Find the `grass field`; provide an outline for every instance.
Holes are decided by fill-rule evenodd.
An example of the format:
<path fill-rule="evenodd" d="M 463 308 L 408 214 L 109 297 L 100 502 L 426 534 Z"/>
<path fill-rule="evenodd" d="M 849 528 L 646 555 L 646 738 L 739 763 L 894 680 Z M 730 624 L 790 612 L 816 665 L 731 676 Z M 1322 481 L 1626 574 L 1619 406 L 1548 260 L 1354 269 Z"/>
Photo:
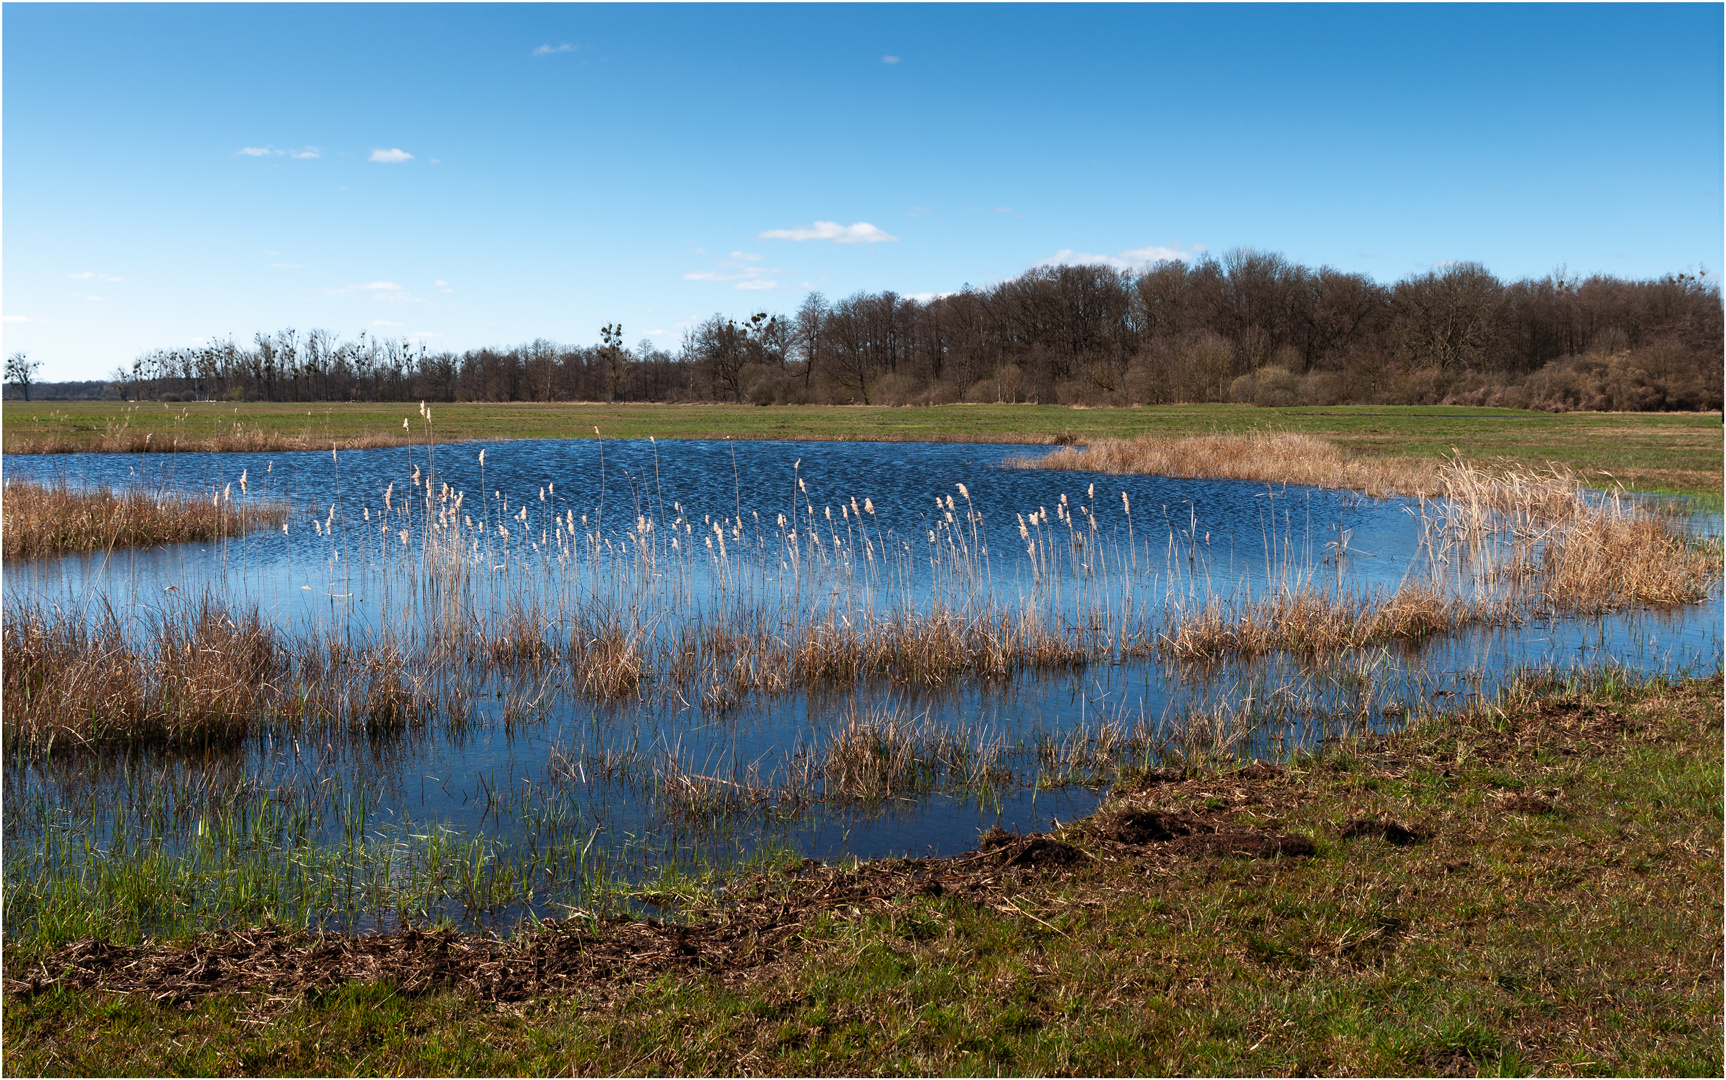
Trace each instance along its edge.
<path fill-rule="evenodd" d="M 1345 743 L 1277 767 L 1189 766 L 1126 777 L 1097 816 L 1035 838 L 1000 837 L 974 856 L 841 867 L 787 866 L 697 900 L 674 920 L 578 918 L 521 930 L 512 942 L 443 931 L 337 941 L 273 929 L 133 947 L 88 943 L 52 954 L 7 949 L 4 1065 L 9 1074 L 775 1074 L 864 1073 L 1721 1075 L 1722 679 L 1629 685 L 1609 670 L 1567 683 L 1529 681 L 1493 704 L 1415 722 L 1401 735 Z"/>
<path fill-rule="evenodd" d="M 606 438 L 1000 442 L 1045 445 L 1059 441 L 1273 429 L 1322 436 L 1361 456 L 1411 456 L 1439 459 L 1455 448 L 1470 460 L 1540 467 L 1554 462 L 1583 474 L 1594 483 L 1718 498 L 1722 484 L 1722 425 L 1720 413 L 1555 413 L 1459 407 L 1349 406 L 1280 409 L 1233 405 L 1189 405 L 1117 409 L 1022 405 L 964 405 L 921 407 L 539 404 L 434 404 L 432 433 L 439 442 L 525 438 L 591 438 L 596 425 Z M 8 453 L 157 449 L 319 449 L 424 441 L 427 432 L 414 403 L 357 404 L 6 402 L 3 448 Z"/>

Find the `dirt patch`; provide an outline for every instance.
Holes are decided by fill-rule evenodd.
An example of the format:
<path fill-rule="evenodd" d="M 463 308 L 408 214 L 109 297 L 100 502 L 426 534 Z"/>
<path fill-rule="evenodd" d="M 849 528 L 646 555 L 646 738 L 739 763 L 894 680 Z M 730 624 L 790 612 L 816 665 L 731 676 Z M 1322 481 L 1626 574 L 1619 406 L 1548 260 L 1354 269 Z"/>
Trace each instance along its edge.
<path fill-rule="evenodd" d="M 1104 819 L 1097 823 L 1093 831 L 1102 839 L 1133 845 L 1161 842 L 1196 833 L 1217 832 L 1216 826 L 1192 815 L 1139 810 L 1129 810 Z"/>
<path fill-rule="evenodd" d="M 1347 839 L 1375 837 L 1397 846 L 1408 846 L 1425 842 L 1433 836 L 1431 829 L 1418 825 L 1409 826 L 1387 819 L 1357 818 L 1338 829 L 1340 837 Z"/>
<path fill-rule="evenodd" d="M 1000 853 L 1000 866 L 1015 868 L 1039 868 L 1070 866 L 1084 861 L 1086 856 L 1075 846 L 1051 838 L 1044 834 L 1013 835 L 995 826 L 983 837 L 980 845 L 981 851 Z"/>

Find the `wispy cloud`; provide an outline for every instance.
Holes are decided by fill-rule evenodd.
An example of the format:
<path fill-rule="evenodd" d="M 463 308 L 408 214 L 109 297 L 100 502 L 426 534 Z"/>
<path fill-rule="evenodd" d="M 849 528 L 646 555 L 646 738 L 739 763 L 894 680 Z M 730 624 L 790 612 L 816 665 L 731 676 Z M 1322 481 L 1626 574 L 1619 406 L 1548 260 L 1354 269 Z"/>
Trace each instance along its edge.
<path fill-rule="evenodd" d="M 779 284 L 771 277 L 785 273 L 784 269 L 766 267 L 759 264 L 763 257 L 758 254 L 739 251 L 732 251 L 728 259 L 715 259 L 713 268 L 688 272 L 681 276 L 685 280 L 715 282 L 735 282 L 734 289 L 759 290 L 776 288 Z"/>
<path fill-rule="evenodd" d="M 1082 265 L 1104 265 L 1123 270 L 1138 270 L 1163 262 L 1191 262 L 1206 249 L 1199 245 L 1192 245 L 1192 250 L 1155 245 L 1148 245 L 1121 251 L 1113 255 L 1084 253 L 1071 249 L 1062 249 L 1050 257 L 1037 261 L 1033 266 Z"/>
<path fill-rule="evenodd" d="M 531 55 L 535 57 L 574 52 L 577 48 L 574 44 L 566 42 L 557 45 L 543 44 L 533 49 Z"/>
<path fill-rule="evenodd" d="M 942 292 L 925 292 L 905 295 L 904 299 L 914 300 L 921 303 L 928 303 L 934 300 L 956 294 L 950 291 Z"/>
<path fill-rule="evenodd" d="M 413 296 L 408 289 L 392 281 L 380 280 L 362 284 L 349 285 L 338 288 L 325 288 L 321 290 L 325 295 L 333 297 L 365 297 L 392 302 L 423 302 L 421 298 Z"/>
<path fill-rule="evenodd" d="M 308 146 L 297 149 L 284 149 L 267 146 L 261 147 L 246 146 L 235 152 L 235 156 L 268 157 L 288 157 L 298 159 L 315 159 L 321 157 L 321 148 Z"/>
<path fill-rule="evenodd" d="M 732 287 L 739 290 L 770 290 L 778 287 L 780 283 L 769 279 L 750 279 L 738 283 Z"/>
<path fill-rule="evenodd" d="M 0 315 L 0 323 L 25 323 L 37 321 L 30 317 L 21 315 Z"/>
<path fill-rule="evenodd" d="M 848 226 L 843 226 L 833 221 L 816 221 L 811 227 L 767 230 L 758 234 L 759 238 L 799 241 L 829 241 L 842 244 L 896 242 L 900 239 L 867 222 L 858 222 Z"/>
<path fill-rule="evenodd" d="M 900 57 L 891 54 L 881 56 L 881 63 L 889 65 L 897 65 L 900 61 Z"/>
<path fill-rule="evenodd" d="M 730 258 L 738 260 L 753 262 L 761 261 L 764 257 L 761 253 L 748 253 L 740 251 L 734 251 L 730 253 Z"/>
<path fill-rule="evenodd" d="M 399 148 L 390 148 L 388 149 L 373 149 L 367 159 L 369 162 L 382 163 L 402 163 L 413 159 L 414 155 Z"/>
<path fill-rule="evenodd" d="M 124 279 L 102 273 L 88 271 L 68 273 L 66 277 L 72 280 L 97 281 L 111 283 L 119 283 Z"/>

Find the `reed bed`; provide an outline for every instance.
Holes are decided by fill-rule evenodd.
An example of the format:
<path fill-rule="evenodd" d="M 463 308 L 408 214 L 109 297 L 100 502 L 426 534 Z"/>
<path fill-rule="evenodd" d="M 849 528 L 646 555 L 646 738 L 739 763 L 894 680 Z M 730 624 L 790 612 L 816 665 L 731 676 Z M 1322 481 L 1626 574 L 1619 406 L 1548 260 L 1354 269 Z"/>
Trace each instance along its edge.
<path fill-rule="evenodd" d="M 264 623 L 256 611 L 237 611 L 207 597 L 153 615 L 140 626 L 127 626 L 110 610 L 91 616 L 27 605 L 9 606 L 2 629 L 5 663 L 0 673 L 7 744 L 44 750 L 105 744 L 226 745 L 273 729 L 335 724 L 373 733 L 422 722 L 433 714 L 431 686 L 413 672 L 398 643 L 389 639 L 359 647 L 328 638 L 288 636 Z"/>
<path fill-rule="evenodd" d="M 74 552 L 87 552 L 239 536 L 252 529 L 280 524 L 287 517 L 287 508 L 278 503 L 233 498 L 232 486 L 214 492 L 209 500 L 138 491 L 117 493 L 110 490 L 80 491 L 63 483 L 50 485 L 8 480 L 0 500 L 4 559 L 42 558 Z"/>
<path fill-rule="evenodd" d="M 1041 456 L 1015 456 L 1004 463 L 1010 467 L 1122 474 L 1150 474 L 1192 479 L 1233 479 L 1360 491 L 1373 496 L 1441 496 L 1446 491 L 1431 462 L 1401 458 L 1363 459 L 1352 456 L 1325 439 L 1297 433 L 1260 431 L 1192 436 L 1145 435 L 1126 440 L 1102 440 L 1083 447 L 1066 446 Z"/>

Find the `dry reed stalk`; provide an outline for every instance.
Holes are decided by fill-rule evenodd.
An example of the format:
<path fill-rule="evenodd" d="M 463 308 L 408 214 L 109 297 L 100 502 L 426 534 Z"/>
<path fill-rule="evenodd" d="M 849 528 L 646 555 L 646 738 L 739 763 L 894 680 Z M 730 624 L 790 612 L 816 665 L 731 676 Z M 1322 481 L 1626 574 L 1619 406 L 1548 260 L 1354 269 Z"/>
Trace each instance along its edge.
<path fill-rule="evenodd" d="M 1279 649 L 1303 653 L 1336 651 L 1389 642 L 1412 643 L 1468 625 L 1503 620 L 1503 606 L 1485 602 L 1471 604 L 1447 599 L 1438 589 L 1424 582 L 1410 582 L 1387 597 L 1334 596 L 1307 588 L 1284 590 L 1256 599 L 1237 609 L 1226 609 L 1214 599 L 1196 611 L 1177 611 L 1160 637 L 1161 651 L 1180 659 L 1211 660 L 1227 654 L 1258 655 Z"/>
<path fill-rule="evenodd" d="M 63 484 L 48 486 L 22 481 L 8 481 L 0 498 L 4 558 L 43 558 L 66 553 L 203 540 L 240 535 L 250 529 L 280 523 L 286 516 L 286 507 L 276 503 L 237 504 L 219 496 L 211 500 L 148 494 L 139 490 L 118 494 L 110 490 L 76 491 Z"/>
<path fill-rule="evenodd" d="M 10 606 L 4 618 L 0 699 L 6 743 L 36 748 L 104 743 L 160 743 L 178 746 L 231 743 L 269 725 L 350 724 L 373 735 L 423 721 L 432 713 L 431 698 L 392 639 L 360 646 L 315 639 L 286 640 L 263 623 L 257 611 L 235 612 L 209 598 L 157 616 L 130 635 L 112 613 L 86 619 L 61 610 L 50 615 L 40 607 Z"/>
<path fill-rule="evenodd" d="M 227 742 L 240 737 L 280 704 L 279 681 L 286 672 L 286 658 L 274 633 L 263 625 L 255 612 L 237 616 L 208 601 L 175 615 L 157 619 L 147 642 L 133 643 L 111 615 L 92 625 L 61 612 L 50 618 L 39 608 L 13 608 L 4 620 L 3 724 L 8 741 L 30 745 L 85 744 L 105 741 L 187 743 Z"/>
<path fill-rule="evenodd" d="M 642 648 L 643 632 L 638 628 L 630 633 L 616 620 L 606 620 L 597 625 L 578 628 L 572 637 L 570 645 L 570 664 L 578 680 L 580 691 L 601 699 L 610 700 L 638 694 L 651 667 Z"/>
<path fill-rule="evenodd" d="M 1004 462 L 1011 467 L 1098 472 L 1114 474 L 1151 474 L 1185 478 L 1221 478 L 1355 490 L 1375 496 L 1436 496 L 1446 493 L 1433 463 L 1414 459 L 1355 459 L 1329 441 L 1300 433 L 1267 432 L 1172 437 L 1149 434 L 1130 440 L 1103 440 L 1083 448 L 1065 447 L 1039 457 L 1018 456 Z"/>
<path fill-rule="evenodd" d="M 1542 548 L 1539 569 L 1542 596 L 1557 610 L 1575 613 L 1593 613 L 1635 605 L 1675 605 L 1703 601 L 1721 574 L 1721 553 L 1718 546 L 1699 546 L 1674 533 L 1665 521 L 1653 514 L 1614 507 L 1592 513 L 1547 538 Z"/>

